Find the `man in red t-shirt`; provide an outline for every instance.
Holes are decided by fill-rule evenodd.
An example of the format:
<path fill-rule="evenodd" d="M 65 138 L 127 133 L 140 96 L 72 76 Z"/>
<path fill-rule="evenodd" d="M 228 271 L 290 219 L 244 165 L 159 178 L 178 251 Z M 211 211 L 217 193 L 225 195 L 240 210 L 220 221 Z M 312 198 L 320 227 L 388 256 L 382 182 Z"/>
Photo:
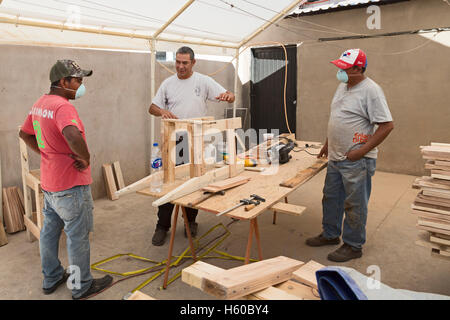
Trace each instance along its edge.
<path fill-rule="evenodd" d="M 51 88 L 49 93 L 41 96 L 33 106 L 21 128 L 19 135 L 30 148 L 41 155 L 41 185 L 44 195 L 44 221 L 40 234 L 40 252 L 43 275 L 43 294 L 49 294 L 55 291 L 59 285 L 67 281 L 68 286 L 72 291 L 72 299 L 79 299 L 85 298 L 107 287 L 112 281 L 112 277 L 106 276 L 100 279 L 93 279 L 90 270 L 90 251 L 89 234 L 93 226 L 93 203 L 90 186 L 92 182 L 90 163 L 90 155 L 87 146 L 84 127 L 75 108 L 69 101 L 84 96 L 85 88 L 82 82 L 84 77 L 92 75 L 92 70 L 82 70 L 73 60 L 58 60 L 50 71 Z M 69 264 L 68 272 L 64 270 L 58 258 L 58 247 L 60 235 L 63 228 L 67 236 L 67 245 Z"/>

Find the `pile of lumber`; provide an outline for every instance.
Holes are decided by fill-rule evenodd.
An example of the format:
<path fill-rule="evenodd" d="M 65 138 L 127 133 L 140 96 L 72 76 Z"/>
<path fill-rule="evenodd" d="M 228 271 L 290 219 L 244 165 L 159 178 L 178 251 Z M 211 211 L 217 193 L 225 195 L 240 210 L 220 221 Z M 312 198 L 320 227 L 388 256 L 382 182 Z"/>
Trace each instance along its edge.
<path fill-rule="evenodd" d="M 119 196 L 115 193 L 119 190 L 125 188 L 125 185 L 119 161 L 116 161 L 111 164 L 103 164 L 102 168 L 103 170 L 103 175 L 105 183 L 105 187 L 107 194 L 108 199 L 115 200 L 119 199 Z"/>
<path fill-rule="evenodd" d="M 417 229 L 428 231 L 424 239 L 420 239 L 415 243 L 431 249 L 431 255 L 450 260 L 450 144 L 436 143 L 431 143 L 431 145 L 421 147 L 421 151 L 424 159 L 426 160 L 425 169 L 431 170 L 431 176 L 427 176 L 416 179 L 413 186 L 420 189 L 420 190 L 412 206 L 413 211 L 418 217 Z"/>
<path fill-rule="evenodd" d="M 9 187 L 7 188 L 3 188 L 2 192 L 3 210 L 3 222 L 7 233 L 14 233 L 20 231 L 25 230 L 24 217 L 25 212 L 23 202 L 23 195 L 21 190 L 17 187 Z"/>
<path fill-rule="evenodd" d="M 312 260 L 306 263 L 293 259 L 281 256 L 225 270 L 203 262 L 199 261 L 182 270 L 182 281 L 220 299 L 277 300 L 321 300 L 318 293 L 315 272 L 324 266 Z"/>

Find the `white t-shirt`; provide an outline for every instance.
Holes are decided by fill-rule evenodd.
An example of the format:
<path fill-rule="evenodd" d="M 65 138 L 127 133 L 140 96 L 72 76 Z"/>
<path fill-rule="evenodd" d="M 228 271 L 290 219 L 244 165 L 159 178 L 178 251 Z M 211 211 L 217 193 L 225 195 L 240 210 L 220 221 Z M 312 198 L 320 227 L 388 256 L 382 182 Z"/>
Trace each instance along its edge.
<path fill-rule="evenodd" d="M 192 76 L 187 79 L 179 79 L 177 74 L 171 76 L 162 82 L 152 102 L 154 104 L 160 108 L 168 110 L 180 119 L 192 118 L 205 116 L 207 112 L 206 100 L 217 101 L 215 98 L 226 91 L 223 87 L 210 77 L 196 72 L 193 72 Z"/>
<path fill-rule="evenodd" d="M 333 161 L 341 161 L 346 159 L 346 153 L 354 149 L 359 149 L 374 133 L 376 129 L 376 123 L 392 122 L 392 117 L 386 101 L 386 99 L 381 87 L 368 77 L 355 86 L 347 90 L 347 84 L 341 83 L 337 89 L 331 104 L 331 112 L 328 127 L 328 158 Z M 378 150 L 375 147 L 364 156 L 376 159 Z"/>

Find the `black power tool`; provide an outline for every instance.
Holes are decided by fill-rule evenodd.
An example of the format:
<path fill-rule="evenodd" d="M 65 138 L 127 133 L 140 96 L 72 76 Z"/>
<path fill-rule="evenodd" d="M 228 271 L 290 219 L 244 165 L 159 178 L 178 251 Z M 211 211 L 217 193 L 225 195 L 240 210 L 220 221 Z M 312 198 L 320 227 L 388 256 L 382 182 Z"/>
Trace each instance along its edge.
<path fill-rule="evenodd" d="M 270 148 L 270 154 L 272 159 L 270 160 L 277 160 L 272 158 L 274 154 L 275 155 L 278 154 L 278 163 L 281 164 L 287 163 L 292 157 L 292 156 L 288 154 L 294 149 L 296 145 L 291 139 L 286 139 L 288 140 L 287 144 L 281 143 Z"/>

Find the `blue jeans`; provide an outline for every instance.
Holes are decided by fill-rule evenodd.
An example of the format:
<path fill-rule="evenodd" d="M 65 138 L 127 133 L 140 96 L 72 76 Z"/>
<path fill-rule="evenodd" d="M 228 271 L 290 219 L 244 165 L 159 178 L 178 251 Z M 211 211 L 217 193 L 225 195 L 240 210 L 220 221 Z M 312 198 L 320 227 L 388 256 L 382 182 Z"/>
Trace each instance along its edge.
<path fill-rule="evenodd" d="M 353 162 L 349 160 L 339 161 L 329 161 L 328 163 L 322 201 L 323 209 L 323 236 L 328 239 L 339 237 L 341 234 L 343 217 L 345 213 L 342 241 L 356 249 L 361 249 L 366 240 L 366 223 L 367 219 L 368 203 L 371 191 L 371 177 L 374 175 L 376 167 L 376 159 L 368 158 L 365 157 L 357 161 Z"/>
<path fill-rule="evenodd" d="M 75 282 L 73 285 L 72 296 L 76 297 L 80 296 L 89 289 L 93 280 L 90 270 L 90 248 L 89 233 L 93 227 L 93 201 L 91 193 L 91 189 L 89 185 L 83 186 L 76 186 L 70 189 L 58 192 L 48 192 L 43 189 L 44 197 L 44 220 L 40 235 L 40 252 L 43 275 L 44 275 L 43 288 L 49 288 L 56 284 L 63 276 L 65 271 L 58 258 L 59 240 L 63 227 L 67 237 L 67 245 L 69 265 L 74 266 L 79 268 L 80 273 L 76 274 L 77 268 L 69 279 L 74 278 Z"/>

